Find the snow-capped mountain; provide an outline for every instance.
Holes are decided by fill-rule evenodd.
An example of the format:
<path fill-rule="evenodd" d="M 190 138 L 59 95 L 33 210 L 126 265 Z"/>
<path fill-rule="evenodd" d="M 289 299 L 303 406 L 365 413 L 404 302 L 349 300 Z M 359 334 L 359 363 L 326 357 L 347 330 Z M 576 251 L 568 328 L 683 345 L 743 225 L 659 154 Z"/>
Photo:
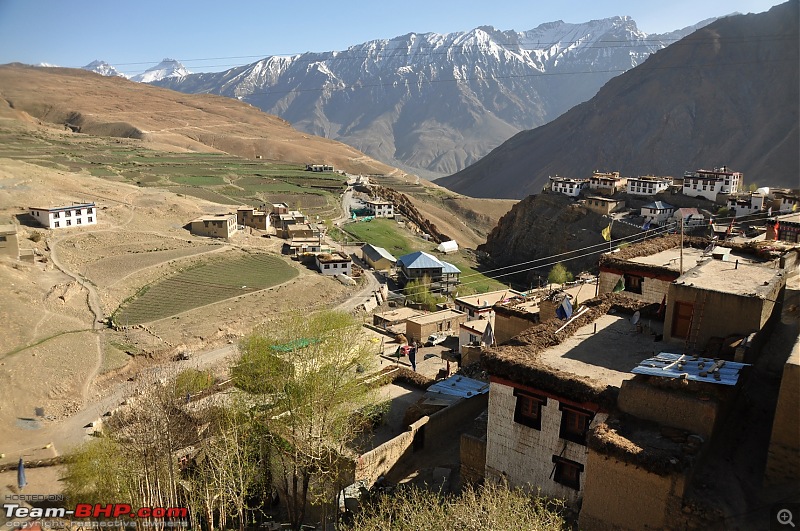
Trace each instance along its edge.
<path fill-rule="evenodd" d="M 610 79 L 643 62 L 650 55 L 708 22 L 664 35 L 648 35 L 640 31 L 631 17 L 615 17 L 578 24 L 551 21 L 527 32 L 500 31 L 488 26 L 451 34 L 408 34 L 391 39 L 370 41 L 339 52 L 309 53 L 287 57 L 274 56 L 220 73 L 195 74 L 156 81 L 158 85 L 190 93 L 209 92 L 237 98 L 283 118 L 301 130 L 345 142 L 382 161 L 430 178 L 453 173 L 471 164 L 517 132 L 547 123 L 581 102 L 588 100 Z"/>
<path fill-rule="evenodd" d="M 165 58 L 157 65 L 151 68 L 147 69 L 144 73 L 131 77 L 132 81 L 151 83 L 167 79 L 180 79 L 192 73 L 178 61 L 173 59 Z"/>
<path fill-rule="evenodd" d="M 120 72 L 113 66 L 109 64 L 104 61 L 99 60 L 95 60 L 90 63 L 82 67 L 82 69 L 97 73 L 103 76 L 112 77 L 127 77 L 126 75 Z"/>

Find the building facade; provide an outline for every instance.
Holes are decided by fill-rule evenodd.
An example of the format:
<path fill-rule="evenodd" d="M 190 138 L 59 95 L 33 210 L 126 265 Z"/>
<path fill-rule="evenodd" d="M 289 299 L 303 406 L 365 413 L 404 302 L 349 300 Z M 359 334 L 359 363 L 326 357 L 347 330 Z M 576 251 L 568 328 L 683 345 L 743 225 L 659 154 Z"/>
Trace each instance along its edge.
<path fill-rule="evenodd" d="M 338 251 L 330 254 L 318 254 L 315 259 L 317 268 L 320 273 L 327 276 L 334 276 L 338 274 L 343 274 L 350 276 L 352 272 L 352 259 L 343 252 Z"/>
<path fill-rule="evenodd" d="M 550 185 L 551 190 L 556 193 L 560 193 L 572 197 L 577 197 L 583 189 L 587 188 L 589 184 L 589 179 L 579 179 L 560 177 L 549 177 Z"/>
<path fill-rule="evenodd" d="M 271 226 L 271 220 L 270 215 L 268 212 L 251 207 L 241 207 L 237 209 L 237 222 L 239 226 L 243 226 L 255 228 L 261 230 L 268 230 Z"/>
<path fill-rule="evenodd" d="M 619 172 L 604 173 L 602 172 L 594 172 L 592 176 L 589 180 L 589 189 L 597 193 L 604 195 L 612 195 L 625 189 L 627 182 L 627 178 L 621 178 Z"/>
<path fill-rule="evenodd" d="M 734 172 L 723 166 L 722 168 L 716 168 L 713 170 L 706 170 L 700 169 L 693 172 L 685 172 L 683 182 L 683 194 L 688 196 L 697 197 L 701 197 L 712 201 L 716 200 L 718 194 L 733 194 L 738 193 L 742 179 L 742 174 L 739 172 Z"/>
<path fill-rule="evenodd" d="M 237 217 L 236 214 L 220 214 L 218 215 L 204 216 L 191 221 L 190 224 L 190 232 L 194 235 L 221 238 L 229 238 L 238 231 Z"/>
<path fill-rule="evenodd" d="M 650 196 L 668 190 L 672 183 L 672 178 L 649 176 L 635 177 L 628 178 L 626 186 L 626 192 L 631 195 Z"/>
<path fill-rule="evenodd" d="M 7 224 L 5 225 L 0 225 L 0 255 L 8 256 L 17 259 L 19 256 L 19 245 L 16 226 L 12 224 Z"/>
<path fill-rule="evenodd" d="M 392 202 L 379 199 L 367 200 L 366 203 L 367 207 L 372 215 L 376 217 L 383 217 L 390 218 L 394 217 L 394 210 Z"/>
<path fill-rule="evenodd" d="M 409 342 L 416 341 L 421 344 L 432 334 L 437 333 L 445 333 L 449 335 L 457 334 L 461 324 L 467 321 L 467 315 L 456 310 L 447 309 L 411 318 L 406 320 L 406 335 Z"/>
<path fill-rule="evenodd" d="M 97 209 L 94 203 L 74 203 L 70 206 L 47 208 L 30 207 L 29 211 L 30 215 L 42 226 L 51 229 L 55 229 L 89 225 L 95 225 L 97 222 Z"/>
<path fill-rule="evenodd" d="M 726 204 L 732 215 L 736 218 L 765 211 L 766 205 L 766 197 L 762 194 L 749 194 L 745 195 L 733 195 L 728 198 Z"/>
<path fill-rule="evenodd" d="M 588 209 L 602 215 L 607 215 L 620 210 L 625 207 L 625 200 L 602 197 L 590 196 L 585 199 L 584 205 Z"/>
<path fill-rule="evenodd" d="M 657 201 L 646 205 L 641 208 L 641 216 L 645 218 L 645 222 L 649 222 L 657 225 L 661 225 L 668 221 L 672 217 L 675 207 L 661 201 Z"/>

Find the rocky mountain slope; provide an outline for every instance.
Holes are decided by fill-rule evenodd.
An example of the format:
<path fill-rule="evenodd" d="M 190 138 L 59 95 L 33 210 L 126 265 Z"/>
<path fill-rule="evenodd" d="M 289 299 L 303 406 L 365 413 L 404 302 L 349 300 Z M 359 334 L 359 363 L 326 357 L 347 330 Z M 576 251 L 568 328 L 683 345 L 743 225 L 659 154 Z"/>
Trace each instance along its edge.
<path fill-rule="evenodd" d="M 594 170 L 620 171 L 624 175 L 656 174 L 681 176 L 685 170 L 725 165 L 744 173 L 746 182 L 774 186 L 796 186 L 800 167 L 798 159 L 799 43 L 798 38 L 799 2 L 792 0 L 763 13 L 722 18 L 650 57 L 641 65 L 609 81 L 596 96 L 544 126 L 515 135 L 477 163 L 437 182 L 448 188 L 473 197 L 521 198 L 540 191 L 550 175 L 586 177 Z"/>
<path fill-rule="evenodd" d="M 82 69 L 99 74 L 103 76 L 116 77 L 127 77 L 113 66 L 104 61 L 99 60 L 95 60 L 90 63 L 82 67 Z"/>
<path fill-rule="evenodd" d="M 281 116 L 303 131 L 341 141 L 387 163 L 430 179 L 449 174 L 470 165 L 518 131 L 544 124 L 591 97 L 607 80 L 643 62 L 651 54 L 691 32 L 696 26 L 664 35 L 648 35 L 640 31 L 630 17 L 615 17 L 578 24 L 551 22 L 526 32 L 502 31 L 486 26 L 463 32 L 444 34 L 409 34 L 390 39 L 370 41 L 339 52 L 309 53 L 287 57 L 274 56 L 223 72 L 185 75 L 154 81 L 158 85 L 189 93 L 213 93 L 241 99 L 267 112 Z"/>

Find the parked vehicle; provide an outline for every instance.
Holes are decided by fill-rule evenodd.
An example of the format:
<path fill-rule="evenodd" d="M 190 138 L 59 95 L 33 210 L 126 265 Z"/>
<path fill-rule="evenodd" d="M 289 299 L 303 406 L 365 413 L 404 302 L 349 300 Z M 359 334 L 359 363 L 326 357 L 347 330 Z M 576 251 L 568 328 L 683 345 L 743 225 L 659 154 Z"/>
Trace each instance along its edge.
<path fill-rule="evenodd" d="M 447 339 L 447 335 L 445 334 L 434 333 L 429 336 L 425 342 L 425 346 L 434 346 L 439 344 L 443 342 Z"/>

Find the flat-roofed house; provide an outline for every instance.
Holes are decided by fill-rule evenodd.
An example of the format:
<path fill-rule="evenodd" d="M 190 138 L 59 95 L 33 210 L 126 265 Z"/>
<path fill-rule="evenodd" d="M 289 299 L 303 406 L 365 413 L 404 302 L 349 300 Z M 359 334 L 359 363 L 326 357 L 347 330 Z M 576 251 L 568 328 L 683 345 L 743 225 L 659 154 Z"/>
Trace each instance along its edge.
<path fill-rule="evenodd" d="M 588 209 L 602 215 L 607 215 L 622 209 L 625 205 L 625 201 L 621 199 L 617 199 L 606 197 L 588 196 L 583 204 Z"/>
<path fill-rule="evenodd" d="M 592 176 L 589 180 L 589 189 L 596 193 L 607 195 L 612 195 L 625 189 L 627 182 L 627 178 L 621 178 L 619 172 L 612 172 L 608 173 L 602 172 L 594 172 Z"/>
<path fill-rule="evenodd" d="M 16 226 L 12 224 L 4 224 L 0 226 L 0 255 L 9 256 L 15 259 L 19 258 L 19 245 Z"/>
<path fill-rule="evenodd" d="M 259 210 L 253 207 L 241 207 L 237 209 L 237 225 L 250 227 L 262 230 L 267 230 L 271 228 L 271 218 L 270 213 L 263 210 Z"/>
<path fill-rule="evenodd" d="M 800 212 L 793 213 L 779 216 L 768 221 L 766 239 L 769 240 L 778 240 L 789 243 L 800 243 Z"/>
<path fill-rule="evenodd" d="M 738 192 L 742 177 L 741 172 L 734 172 L 723 166 L 722 168 L 716 168 L 713 170 L 707 170 L 699 169 L 693 172 L 685 172 L 684 174 L 682 190 L 684 195 L 695 197 L 701 197 L 713 201 L 717 200 L 717 194 L 734 194 Z"/>
<path fill-rule="evenodd" d="M 371 244 L 366 244 L 361 248 L 362 254 L 362 258 L 367 265 L 378 271 L 387 271 L 393 268 L 397 260 L 394 256 L 385 249 Z"/>
<path fill-rule="evenodd" d="M 580 195 L 581 191 L 589 186 L 589 179 L 582 179 L 562 177 L 551 177 L 549 179 L 551 190 L 556 193 L 560 193 L 572 197 L 576 197 Z"/>
<path fill-rule="evenodd" d="M 456 297 L 454 301 L 456 309 L 465 313 L 469 316 L 470 320 L 482 317 L 493 317 L 493 308 L 496 303 L 521 296 L 520 292 L 510 289 L 503 289 L 479 294 L 475 294 Z"/>
<path fill-rule="evenodd" d="M 743 195 L 732 195 L 727 198 L 727 206 L 735 218 L 757 213 L 766 210 L 766 196 L 762 194 L 747 194 Z"/>
<path fill-rule="evenodd" d="M 373 216 L 390 218 L 394 216 L 394 211 L 393 202 L 384 200 L 377 198 L 379 199 L 371 199 L 366 201 L 367 208 Z"/>
<path fill-rule="evenodd" d="M 236 214 L 217 214 L 200 217 L 190 222 L 190 232 L 194 235 L 221 238 L 229 238 L 238 231 L 238 227 Z"/>
<path fill-rule="evenodd" d="M 315 260 L 318 271 L 323 275 L 334 276 L 338 274 L 351 275 L 352 259 L 346 254 L 340 251 L 336 251 L 329 254 L 323 253 L 316 255 Z"/>
<path fill-rule="evenodd" d="M 451 335 L 457 334 L 460 325 L 466 321 L 468 317 L 465 313 L 451 309 L 447 309 L 415 317 L 410 318 L 406 320 L 406 335 L 409 341 L 416 341 L 421 344 L 433 333 L 445 333 Z"/>
<path fill-rule="evenodd" d="M 30 215 L 42 226 L 51 229 L 55 229 L 82 226 L 97 224 L 97 209 L 95 203 L 73 203 L 73 205 L 48 208 L 30 207 L 29 210 Z"/>
<path fill-rule="evenodd" d="M 666 177 L 644 176 L 638 177 L 629 177 L 626 184 L 626 192 L 631 195 L 645 195 L 650 196 L 669 189 L 673 182 L 672 178 Z"/>

